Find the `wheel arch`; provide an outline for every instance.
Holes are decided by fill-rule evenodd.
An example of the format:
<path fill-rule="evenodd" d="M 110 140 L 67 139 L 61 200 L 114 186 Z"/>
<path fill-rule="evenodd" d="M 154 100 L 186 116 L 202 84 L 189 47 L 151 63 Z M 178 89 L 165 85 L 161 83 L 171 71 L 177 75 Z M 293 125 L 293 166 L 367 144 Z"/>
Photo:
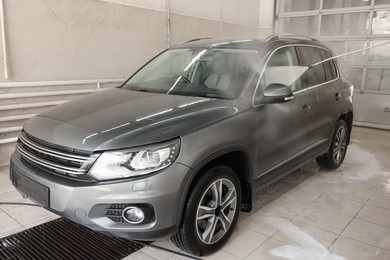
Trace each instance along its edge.
<path fill-rule="evenodd" d="M 218 165 L 224 165 L 232 169 L 237 175 L 240 181 L 242 194 L 242 204 L 241 211 L 249 212 L 251 210 L 252 202 L 252 162 L 248 153 L 242 148 L 235 147 L 233 148 L 225 149 L 219 152 L 213 154 L 209 156 L 204 159 L 193 168 L 193 172 L 191 176 L 186 185 L 185 189 L 183 193 L 183 198 L 180 204 L 180 208 L 178 212 L 178 221 L 177 225 L 180 226 L 183 216 L 184 206 L 188 199 L 190 193 L 194 188 L 198 180 L 212 167 Z"/>
<path fill-rule="evenodd" d="M 346 122 L 348 126 L 349 133 L 350 133 L 351 133 L 353 121 L 353 112 L 351 111 L 346 111 L 339 116 L 339 120 L 342 120 Z M 351 135 L 349 134 L 348 139 L 348 145 L 350 142 L 350 137 Z"/>

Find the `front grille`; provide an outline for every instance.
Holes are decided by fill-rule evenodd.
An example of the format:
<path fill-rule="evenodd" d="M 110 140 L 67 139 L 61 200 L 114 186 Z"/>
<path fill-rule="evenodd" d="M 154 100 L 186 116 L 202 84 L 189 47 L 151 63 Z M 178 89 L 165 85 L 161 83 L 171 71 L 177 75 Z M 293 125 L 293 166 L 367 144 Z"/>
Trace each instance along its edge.
<path fill-rule="evenodd" d="M 115 222 L 122 223 L 126 223 L 126 222 L 122 216 L 123 209 L 124 210 L 127 206 L 129 204 L 114 204 L 110 206 L 112 207 L 107 208 L 105 213 L 104 216 L 110 219 Z"/>
<path fill-rule="evenodd" d="M 73 177 L 81 178 L 85 177 L 86 172 L 96 159 L 98 157 L 94 155 L 89 155 L 67 151 L 59 150 L 42 144 L 28 137 L 23 131 L 16 145 L 17 150 L 19 151 L 23 158 L 39 166 L 52 171 L 65 175 Z"/>

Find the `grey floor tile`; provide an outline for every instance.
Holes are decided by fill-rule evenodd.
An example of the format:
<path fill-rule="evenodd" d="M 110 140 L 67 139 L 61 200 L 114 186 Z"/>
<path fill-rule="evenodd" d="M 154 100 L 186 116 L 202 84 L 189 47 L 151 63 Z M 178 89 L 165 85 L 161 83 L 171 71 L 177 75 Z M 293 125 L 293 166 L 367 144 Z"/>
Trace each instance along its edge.
<path fill-rule="evenodd" d="M 6 235 L 7 235 L 14 230 L 20 229 L 24 227 L 23 226 L 10 216 L 4 212 L 0 212 L 0 236 L 2 237 Z"/>
<path fill-rule="evenodd" d="M 248 256 L 244 259 L 249 260 L 260 260 L 258 259 L 265 260 L 279 260 L 283 258 L 281 258 L 277 256 L 272 254 L 272 250 L 285 246 L 286 246 L 286 244 L 278 240 L 270 238 L 264 243 L 260 246 Z"/>
<path fill-rule="evenodd" d="M 248 229 L 236 228 L 232 234 L 232 235 L 225 245 L 224 245 L 222 249 L 227 252 L 235 256 L 240 258 L 244 258 L 249 255 L 258 247 L 268 239 L 269 237 Z"/>
<path fill-rule="evenodd" d="M 315 208 L 309 208 L 304 210 L 301 214 L 294 218 L 296 221 L 311 225 L 315 227 L 329 231 L 338 234 L 340 234 L 342 231 L 348 224 L 352 219 L 352 217 L 350 217 L 332 212 L 319 209 Z"/>
<path fill-rule="evenodd" d="M 20 203 L 30 203 L 32 202 L 27 199 L 24 199 L 20 193 L 18 191 L 14 190 L 9 192 L 3 193 L 0 194 L 0 203 L 1 203 L 2 202 L 13 203 L 11 202 Z M 0 205 L 0 210 L 1 208 L 4 212 L 13 208 L 19 207 L 21 206 L 16 204 L 6 205 Z"/>
<path fill-rule="evenodd" d="M 202 257 L 202 259 L 207 260 L 237 260 L 242 259 L 229 253 L 225 251 L 221 250 L 213 254 L 208 256 Z"/>
<path fill-rule="evenodd" d="M 364 221 L 356 219 L 354 219 L 347 227 L 342 233 L 343 236 L 381 248 L 386 250 L 390 250 L 390 228 L 383 226 Z"/>
<path fill-rule="evenodd" d="M 371 196 L 367 202 L 367 204 L 379 207 L 385 208 L 390 210 L 390 192 L 380 189 L 381 190 L 378 190 Z"/>
<path fill-rule="evenodd" d="M 256 212 L 258 213 L 251 214 L 251 216 L 242 221 L 239 221 L 238 226 L 238 227 L 242 228 L 246 228 L 257 232 L 263 234 L 267 236 L 271 236 L 275 234 L 278 230 L 278 228 L 271 224 L 269 220 L 270 220 L 270 218 L 274 217 L 273 215 L 265 214 L 264 214 L 260 212 Z"/>
<path fill-rule="evenodd" d="M 376 224 L 386 226 L 386 227 L 390 228 L 390 211 L 389 209 L 381 208 L 369 205 L 365 205 L 360 211 L 355 218 Z"/>
<path fill-rule="evenodd" d="M 125 260 L 157 260 L 157 259 L 150 256 L 142 252 L 142 250 L 140 251 L 138 251 L 122 259 Z"/>
<path fill-rule="evenodd" d="M 1 175 L 0 176 L 0 194 L 9 193 L 7 192 L 15 191 L 15 189 L 10 180 L 8 176 L 8 175 L 3 174 Z"/>
<path fill-rule="evenodd" d="M 286 197 L 282 196 L 282 197 L 277 198 L 267 205 L 260 209 L 260 213 L 267 214 L 276 215 L 288 218 L 293 218 L 301 212 L 307 207 L 307 204 L 296 200 L 292 200 Z"/>
<path fill-rule="evenodd" d="M 310 204 L 311 206 L 322 209 L 323 210 L 328 210 L 337 213 L 353 217 L 363 206 L 363 203 L 343 198 L 340 197 L 335 195 L 329 194 L 322 194 L 319 198 Z"/>
<path fill-rule="evenodd" d="M 52 213 L 45 209 L 38 207 L 22 206 L 24 207 L 19 207 L 8 210 L 7 213 L 10 216 L 23 226 L 27 226 L 52 217 L 55 217 L 56 215 Z"/>
<path fill-rule="evenodd" d="M 335 254 L 343 256 L 348 259 L 355 260 L 390 260 L 390 251 L 384 250 L 375 246 L 369 245 L 365 243 L 352 239 L 342 236 L 340 236 L 330 248 L 330 251 Z"/>
<path fill-rule="evenodd" d="M 295 244 L 298 242 L 302 242 L 302 239 L 306 238 L 306 245 L 309 249 L 314 244 L 319 243 L 325 247 L 329 247 L 334 241 L 337 238 L 338 234 L 322 229 L 303 223 L 295 221 L 291 221 L 291 226 L 296 228 L 288 230 L 281 228 L 274 236 L 273 234 L 272 238 L 285 242 L 287 244 Z"/>

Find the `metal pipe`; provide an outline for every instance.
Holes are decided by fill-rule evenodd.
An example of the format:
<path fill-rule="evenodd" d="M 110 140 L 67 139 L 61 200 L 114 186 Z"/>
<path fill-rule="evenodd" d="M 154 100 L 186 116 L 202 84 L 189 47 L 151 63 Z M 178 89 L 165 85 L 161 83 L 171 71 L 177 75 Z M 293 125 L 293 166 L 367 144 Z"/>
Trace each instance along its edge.
<path fill-rule="evenodd" d="M 3 83 L 5 82 L 0 82 L 0 88 L 7 88 L 26 87 L 47 86 L 71 85 L 78 85 L 95 84 L 99 83 L 101 87 L 101 84 L 110 83 L 122 83 L 127 79 L 98 79 L 96 80 L 77 80 L 55 81 L 43 81 L 21 82 L 11 82 Z"/>
<path fill-rule="evenodd" d="M 171 27 L 170 10 L 170 0 L 166 0 L 166 6 L 167 22 L 166 20 L 167 24 L 167 47 L 170 48 L 171 46 Z"/>
<path fill-rule="evenodd" d="M 374 48 L 388 44 L 390 44 L 390 40 L 376 45 L 375 45 L 367 47 L 357 50 L 342 54 L 331 57 L 316 63 L 309 65 L 308 66 L 309 69 L 313 67 L 328 61 L 334 59 L 345 56 L 359 52 Z"/>
<path fill-rule="evenodd" d="M 222 37 L 223 25 L 222 18 L 223 20 L 223 0 L 220 0 L 220 6 L 219 21 L 219 37 Z"/>
<path fill-rule="evenodd" d="M 0 3 L 0 8 L 1 32 L 2 36 L 3 54 L 4 71 L 4 75 L 5 79 L 7 79 L 9 78 L 8 71 L 8 66 L 7 51 L 6 44 L 5 29 L 5 25 L 4 20 L 5 22 L 4 15 L 4 5 L 3 0 L 1 0 Z"/>

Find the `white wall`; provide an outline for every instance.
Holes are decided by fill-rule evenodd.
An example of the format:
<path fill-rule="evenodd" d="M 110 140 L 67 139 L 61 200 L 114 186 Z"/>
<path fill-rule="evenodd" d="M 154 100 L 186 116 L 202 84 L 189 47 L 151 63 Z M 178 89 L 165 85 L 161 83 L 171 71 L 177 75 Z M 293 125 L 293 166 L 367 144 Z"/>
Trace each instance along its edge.
<path fill-rule="evenodd" d="M 18 135 L 22 125 L 26 122 L 25 118 L 49 108 L 41 104 L 47 102 L 60 102 L 80 96 L 81 94 L 53 95 L 53 91 L 81 90 L 96 88 L 94 84 L 86 85 L 37 86 L 15 87 L 15 83 L 37 81 L 66 81 L 92 79 L 115 79 L 127 77 L 154 55 L 167 48 L 167 0 L 3 0 L 4 6 L 5 34 L 6 38 L 9 78 L 4 77 L 3 55 L 0 50 L 0 166 L 8 163 L 10 154 L 14 149 L 14 141 Z M 173 46 L 188 39 L 207 36 L 222 37 L 240 36 L 251 37 L 272 33 L 273 7 L 273 0 L 200 0 L 194 1 L 170 0 L 170 41 Z M 25 92 L 29 95 L 21 97 Z"/>
<path fill-rule="evenodd" d="M 273 9 L 274 1 L 270 0 L 247 0 L 243 1 L 235 0 L 201 0 L 193 1 L 173 0 L 169 0 L 171 13 L 217 21 L 221 21 L 241 25 L 259 27 L 259 20 L 263 19 L 268 19 L 268 26 L 272 28 L 273 16 Z M 100 0 L 102 1 L 137 7 L 161 11 L 166 11 L 168 0 Z M 262 11 L 262 17 L 259 16 Z"/>
<path fill-rule="evenodd" d="M 8 67 L 10 74 L 8 80 L 4 78 L 3 65 L 0 61 L 0 81 L 71 80 L 76 79 L 114 78 L 128 77 L 138 66 L 157 53 L 166 48 L 167 42 L 166 0 L 80 0 L 76 1 L 62 0 L 53 1 L 45 0 L 32 0 L 26 1 L 4 0 L 5 22 L 5 32 L 8 48 Z M 254 37 L 272 32 L 273 8 L 273 0 L 201 0 L 195 1 L 169 0 L 171 17 L 171 40 L 175 44 L 187 39 L 205 36 L 245 36 Z"/>

